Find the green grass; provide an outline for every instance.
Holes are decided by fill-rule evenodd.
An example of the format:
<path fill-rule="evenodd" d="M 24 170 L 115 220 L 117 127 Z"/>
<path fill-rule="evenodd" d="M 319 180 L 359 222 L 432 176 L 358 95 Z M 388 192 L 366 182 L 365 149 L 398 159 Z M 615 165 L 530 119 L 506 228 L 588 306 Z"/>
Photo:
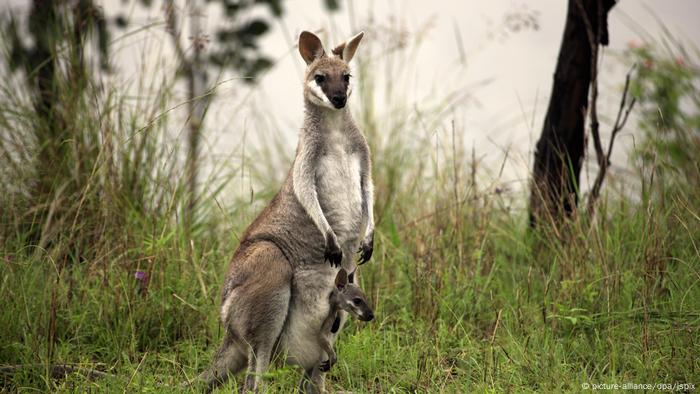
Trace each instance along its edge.
<path fill-rule="evenodd" d="M 467 391 L 578 391 L 581 383 L 666 382 L 697 383 L 700 367 L 696 345 L 700 339 L 700 281 L 698 243 L 700 228 L 697 211 L 683 211 L 681 200 L 663 212 L 622 202 L 609 206 L 592 229 L 582 230 L 584 223 L 574 222 L 564 242 L 527 232 L 524 217 L 466 205 L 432 216 L 417 225 L 408 226 L 413 216 L 392 212 L 380 223 L 374 260 L 361 268 L 362 282 L 374 305 L 378 319 L 368 324 L 351 322 L 342 333 L 338 345 L 339 362 L 327 378 L 328 389 L 364 392 Z M 191 252 L 166 232 L 153 239 L 141 235 L 149 261 L 125 265 L 117 256 L 109 256 L 100 263 L 68 266 L 60 271 L 43 252 L 6 243 L 0 289 L 3 305 L 0 322 L 0 363 L 30 366 L 3 376 L 3 387 L 13 390 L 29 389 L 66 391 L 103 390 L 179 391 L 176 385 L 204 370 L 223 333 L 218 323 L 218 296 L 227 262 L 236 243 L 228 232 L 222 235 L 223 242 L 203 242 Z M 79 364 L 115 375 L 90 381 L 76 373 L 62 379 L 51 379 L 43 365 L 64 363 Z M 293 390 L 300 372 L 288 367 L 270 372 L 271 389 Z M 140 292 L 133 274 L 136 268 L 152 272 L 147 293 Z"/>
<path fill-rule="evenodd" d="M 332 391 L 377 392 L 579 392 L 583 383 L 700 383 L 700 209 L 700 193 L 695 186 L 664 188 L 664 172 L 640 171 L 641 192 L 601 199 L 595 219 L 576 217 L 558 229 L 528 229 L 524 208 L 525 192 L 508 195 L 497 190 L 495 180 L 464 152 L 445 116 L 456 100 L 452 94 L 416 109 L 396 88 L 386 112 L 378 115 L 370 105 L 375 87 L 369 75 L 374 66 L 366 56 L 357 69 L 359 103 L 356 118 L 370 140 L 374 156 L 377 232 L 373 260 L 359 270 L 361 282 L 378 316 L 370 323 L 349 322 L 337 343 L 339 362 L 327 376 L 327 388 Z M 36 151 L 35 130 L 39 127 L 26 98 L 6 94 L 0 103 L 1 150 L 0 179 L 11 188 L 0 196 L 0 301 L 0 388 L 7 391 L 112 392 L 176 392 L 194 390 L 178 386 L 206 369 L 223 334 L 218 318 L 219 296 L 227 266 L 240 234 L 279 187 L 272 174 L 286 171 L 269 163 L 252 160 L 257 153 L 248 153 L 245 171 L 255 176 L 256 194 L 223 204 L 218 193 L 239 176 L 235 165 L 205 182 L 194 225 L 185 229 L 181 213 L 186 201 L 177 150 L 168 139 L 168 109 L 175 107 L 167 85 L 153 102 L 132 104 L 117 90 L 94 102 L 92 86 L 65 108 L 70 125 L 67 151 L 84 153 L 60 159 L 80 163 L 76 178 L 48 178 L 53 193 L 31 195 Z M 269 371 L 269 390 L 289 392 L 295 388 L 301 371 L 281 366 Z M 109 376 L 90 380 L 81 372 L 53 378 L 49 366 L 65 364 L 107 372 Z M 294 148 L 271 143 L 261 157 L 289 157 Z M 135 278 L 136 271 L 149 272 L 148 286 Z M 414 53 L 397 51 L 395 65 Z M 18 90 L 8 84 L 3 92 Z M 276 148 L 282 155 L 268 154 Z"/>

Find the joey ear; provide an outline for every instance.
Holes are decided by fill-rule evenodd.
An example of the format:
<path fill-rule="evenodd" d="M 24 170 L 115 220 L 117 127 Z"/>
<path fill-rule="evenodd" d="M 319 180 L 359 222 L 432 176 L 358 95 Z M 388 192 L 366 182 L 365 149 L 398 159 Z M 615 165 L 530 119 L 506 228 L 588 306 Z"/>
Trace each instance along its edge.
<path fill-rule="evenodd" d="M 311 63 L 315 60 L 326 55 L 322 44 L 319 38 L 314 34 L 310 32 L 306 31 L 302 31 L 299 37 L 299 43 L 298 45 L 300 54 L 305 61 L 307 65 Z"/>
<path fill-rule="evenodd" d="M 351 272 L 348 275 L 348 282 L 350 283 L 354 283 L 355 274 L 357 267 L 355 267 L 355 269 Z"/>
<path fill-rule="evenodd" d="M 337 289 L 339 290 L 343 290 L 347 284 L 348 282 L 348 277 L 347 272 L 344 268 L 340 268 L 337 275 L 335 279 L 335 284 Z"/>
<path fill-rule="evenodd" d="M 353 58 L 359 44 L 364 35 L 364 32 L 360 32 L 349 40 L 341 44 L 334 48 L 332 52 L 343 60 L 347 63 Z"/>

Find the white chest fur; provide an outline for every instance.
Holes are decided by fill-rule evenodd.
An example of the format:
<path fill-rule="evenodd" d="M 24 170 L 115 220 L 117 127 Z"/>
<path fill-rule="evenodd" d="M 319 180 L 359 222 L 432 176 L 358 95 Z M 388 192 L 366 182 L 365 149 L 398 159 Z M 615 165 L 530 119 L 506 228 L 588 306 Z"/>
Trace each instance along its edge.
<path fill-rule="evenodd" d="M 349 242 L 355 242 L 359 237 L 360 228 L 362 217 L 361 164 L 361 156 L 354 148 L 343 130 L 331 130 L 328 136 L 326 147 L 320 159 L 316 174 L 319 202 L 328 221 L 342 245 Z"/>

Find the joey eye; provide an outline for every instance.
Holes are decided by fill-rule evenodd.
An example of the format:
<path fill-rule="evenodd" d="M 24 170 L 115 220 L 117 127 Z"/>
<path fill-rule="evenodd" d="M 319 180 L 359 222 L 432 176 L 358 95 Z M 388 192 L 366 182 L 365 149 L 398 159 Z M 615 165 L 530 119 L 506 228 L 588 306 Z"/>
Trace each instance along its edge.
<path fill-rule="evenodd" d="M 362 302 L 363 301 L 359 298 L 355 298 L 351 301 L 353 301 L 353 304 L 357 306 L 361 304 Z"/>
<path fill-rule="evenodd" d="M 345 82 L 349 82 L 350 80 L 351 75 L 349 74 L 345 74 L 344 73 L 343 78 Z"/>
<path fill-rule="evenodd" d="M 323 75 L 317 74 L 319 75 L 315 75 L 314 78 L 316 83 L 319 84 L 323 83 L 325 81 L 326 77 Z"/>

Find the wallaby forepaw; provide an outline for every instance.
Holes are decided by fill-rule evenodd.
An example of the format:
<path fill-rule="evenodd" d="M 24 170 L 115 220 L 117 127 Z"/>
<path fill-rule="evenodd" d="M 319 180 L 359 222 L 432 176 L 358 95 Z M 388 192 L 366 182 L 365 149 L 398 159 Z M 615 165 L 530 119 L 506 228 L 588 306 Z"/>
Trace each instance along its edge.
<path fill-rule="evenodd" d="M 365 238 L 362 243 L 358 252 L 360 253 L 360 257 L 358 261 L 359 265 L 361 265 L 367 262 L 371 259 L 373 252 L 373 244 L 374 238 L 373 233 Z"/>
<path fill-rule="evenodd" d="M 342 260 L 342 252 L 340 249 L 334 250 L 327 248 L 324 255 L 325 261 L 329 261 L 332 266 L 336 267 L 340 266 L 340 264 Z"/>
<path fill-rule="evenodd" d="M 324 255 L 324 259 L 329 262 L 332 266 L 336 267 L 340 266 L 342 260 L 343 254 L 341 249 L 338 244 L 337 240 L 333 234 L 326 235 L 326 245 Z"/>

